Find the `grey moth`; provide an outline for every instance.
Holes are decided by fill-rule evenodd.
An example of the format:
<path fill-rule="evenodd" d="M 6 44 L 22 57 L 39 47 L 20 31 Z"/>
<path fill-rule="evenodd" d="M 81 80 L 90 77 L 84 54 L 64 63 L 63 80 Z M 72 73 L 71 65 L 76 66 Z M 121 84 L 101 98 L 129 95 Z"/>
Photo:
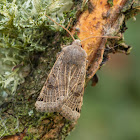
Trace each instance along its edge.
<path fill-rule="evenodd" d="M 80 117 L 81 107 L 83 103 L 84 86 L 85 82 L 86 68 L 86 63 L 87 55 L 85 51 L 81 46 L 81 44 L 80 40 L 74 40 L 72 44 L 63 48 L 58 57 L 54 65 L 51 70 L 45 83 L 35 104 L 36 110 L 40 112 L 59 112 L 62 116 L 71 121 L 76 121 Z"/>

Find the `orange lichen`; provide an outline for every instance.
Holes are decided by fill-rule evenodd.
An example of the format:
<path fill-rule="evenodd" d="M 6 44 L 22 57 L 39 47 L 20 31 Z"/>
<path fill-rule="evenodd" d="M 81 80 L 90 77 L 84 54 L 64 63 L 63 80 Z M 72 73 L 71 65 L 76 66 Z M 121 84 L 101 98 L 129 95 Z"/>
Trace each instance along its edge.
<path fill-rule="evenodd" d="M 88 56 L 88 63 L 87 70 L 90 65 L 90 68 L 88 74 L 91 76 L 88 78 L 91 78 L 96 72 L 99 68 L 99 66 L 102 61 L 106 39 L 101 37 L 102 36 L 106 35 L 108 29 L 112 27 L 115 21 L 116 21 L 122 7 L 125 3 L 128 0 L 115 0 L 113 1 L 113 5 L 112 7 L 108 4 L 107 0 L 90 0 L 89 3 L 89 7 L 91 8 L 85 11 L 81 14 L 75 27 L 75 28 L 79 28 L 79 31 L 78 36 L 82 42 L 82 46 L 85 50 Z M 94 37 L 94 36 L 98 36 L 99 37 Z M 104 45 L 103 43 L 104 41 Z"/>
<path fill-rule="evenodd" d="M 102 14 L 107 12 L 108 8 L 109 7 L 105 5 L 107 5 L 106 0 L 104 1 L 105 0 L 100 0 L 96 2 L 97 1 L 92 0 L 91 2 L 90 0 L 90 5 L 91 3 L 93 8 L 91 13 L 90 14 L 88 10 L 86 11 L 81 15 L 77 24 L 76 27 L 80 29 L 80 34 L 79 32 L 78 37 L 79 37 L 81 41 L 82 40 L 89 37 L 94 36 L 102 36 L 103 28 L 106 23 L 106 19 L 103 19 L 103 18 Z M 95 45 L 96 47 L 96 45 L 100 39 L 101 38 L 91 38 L 89 39 L 88 39 L 82 42 L 82 45 L 86 52 L 87 52 L 87 53 L 89 57 L 91 53 L 96 51 L 96 48 L 92 45 Z"/>

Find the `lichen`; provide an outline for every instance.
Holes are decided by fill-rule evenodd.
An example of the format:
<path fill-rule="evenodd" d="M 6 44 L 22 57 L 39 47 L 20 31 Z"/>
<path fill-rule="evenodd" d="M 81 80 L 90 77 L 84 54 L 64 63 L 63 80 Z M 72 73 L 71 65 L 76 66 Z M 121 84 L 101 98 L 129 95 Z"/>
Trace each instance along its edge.
<path fill-rule="evenodd" d="M 69 18 L 73 16 L 74 12 L 71 10 L 70 14 L 67 13 L 71 8 L 73 4 L 72 0 L 19 0 L 21 1 L 11 0 L 7 1 L 3 0 L 0 3 L 0 137 L 15 134 L 23 131 L 25 127 L 31 128 L 39 125 L 38 121 L 41 114 L 42 118 L 45 115 L 36 112 L 34 108 L 34 101 L 37 97 L 37 93 L 42 86 L 46 78 L 46 73 L 50 70 L 53 65 L 55 61 L 55 56 L 61 48 L 60 43 L 67 39 L 61 37 L 64 35 L 64 30 L 46 17 L 45 14 L 49 15 L 54 20 L 64 26 L 66 26 L 69 22 Z M 24 87 L 19 87 L 22 83 Z M 29 129 L 28 132 L 32 133 Z M 28 140 L 30 137 L 28 135 Z M 28 81 L 26 84 L 26 80 Z M 59 34 L 62 33 L 62 35 Z M 34 100 L 31 99 L 34 98 Z"/>
<path fill-rule="evenodd" d="M 125 18 L 126 20 L 130 18 L 135 16 L 137 12 L 138 13 L 140 10 L 140 1 L 138 0 L 133 1 L 135 0 L 128 0 L 125 5 L 121 12 L 125 14 Z"/>
<path fill-rule="evenodd" d="M 63 0 L 22 0 L 18 1 L 14 0 L 1 0 L 0 3 L 0 137 L 8 135 L 13 135 L 19 132 L 26 131 L 26 137 L 23 138 L 29 140 L 36 139 L 40 139 L 43 137 L 47 137 L 48 131 L 50 134 L 51 128 L 62 128 L 61 138 L 65 138 L 70 130 L 74 127 L 72 123 L 65 120 L 61 115 L 53 113 L 40 113 L 35 110 L 34 104 L 39 93 L 43 85 L 46 80 L 48 74 L 54 63 L 56 59 L 56 55 L 61 49 L 61 44 L 68 44 L 72 41 L 71 37 L 66 36 L 66 32 L 62 28 L 55 24 L 44 15 L 46 14 L 48 15 L 57 22 L 66 27 L 67 27 L 70 18 L 74 19 L 71 24 L 72 27 L 76 20 L 76 16 L 78 12 L 77 7 L 81 8 L 81 1 Z M 73 3 L 79 6 L 73 6 L 73 9 L 71 9 Z M 77 35 L 74 37 L 77 38 Z M 58 135 L 55 137 L 58 138 Z"/>
<path fill-rule="evenodd" d="M 23 62 L 25 62 L 30 63 L 26 61 L 29 60 L 29 56 L 31 56 L 31 52 L 42 52 L 46 50 L 50 41 L 45 39 L 49 36 L 54 34 L 50 32 L 52 32 L 61 31 L 62 29 L 57 25 L 52 22 L 53 21 L 48 20 L 45 14 L 49 14 L 52 18 L 61 24 L 64 25 L 65 21 L 65 18 L 63 12 L 65 12 L 70 9 L 72 5 L 72 1 L 67 0 L 55 1 L 46 1 L 42 0 L 38 1 L 34 0 L 19 1 L 13 0 L 12 2 L 4 1 L 4 0 L 0 2 L 0 51 L 0 65 L 2 69 L 0 75 L 0 80 L 1 88 L 4 90 L 9 89 L 8 95 L 10 92 L 11 94 L 15 93 L 18 85 L 24 82 L 24 77 L 20 68 L 18 70 L 12 71 L 11 71 L 14 66 L 18 65 Z"/>

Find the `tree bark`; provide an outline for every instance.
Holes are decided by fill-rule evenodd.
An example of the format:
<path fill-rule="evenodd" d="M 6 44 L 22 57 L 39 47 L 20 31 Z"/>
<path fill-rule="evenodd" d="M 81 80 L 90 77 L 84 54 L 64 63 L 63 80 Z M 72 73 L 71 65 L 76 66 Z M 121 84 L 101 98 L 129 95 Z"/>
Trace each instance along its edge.
<path fill-rule="evenodd" d="M 61 140 L 65 139 L 75 126 L 78 122 L 71 122 L 67 120 L 62 116 L 58 113 L 40 113 L 36 111 L 34 105 L 38 96 L 43 85 L 46 80 L 47 76 L 55 61 L 56 54 L 60 51 L 60 44 L 65 41 L 66 43 L 70 41 L 66 39 L 62 41 L 63 36 L 67 36 L 62 32 L 51 31 L 54 32 L 46 36 L 48 40 L 53 37 L 52 42 L 48 46 L 47 51 L 34 51 L 32 54 L 31 52 L 29 57 L 30 61 L 23 61 L 24 68 L 20 63 L 18 67 L 23 67 L 21 68 L 22 72 L 26 75 L 24 83 L 20 84 L 14 95 L 9 95 L 0 106 L 1 110 L 0 117 L 1 124 L 0 129 L 1 140 L 23 139 L 38 140 L 52 140 L 56 139 Z M 76 19 L 76 24 L 72 23 L 71 31 L 73 35 L 76 33 L 81 41 L 82 45 L 88 56 L 87 70 L 86 83 L 94 76 L 97 71 L 108 58 L 109 53 L 122 52 L 128 54 L 130 49 L 124 42 L 123 34 L 126 28 L 125 23 L 127 19 L 132 17 L 136 15 L 140 10 L 140 2 L 137 0 L 90 0 L 87 2 L 83 0 L 83 3 L 81 0 L 82 8 L 78 9 L 78 3 L 75 3 L 71 9 L 77 8 Z M 27 65 L 30 65 L 30 69 L 28 69 Z M 16 70 L 18 66 L 13 68 Z"/>

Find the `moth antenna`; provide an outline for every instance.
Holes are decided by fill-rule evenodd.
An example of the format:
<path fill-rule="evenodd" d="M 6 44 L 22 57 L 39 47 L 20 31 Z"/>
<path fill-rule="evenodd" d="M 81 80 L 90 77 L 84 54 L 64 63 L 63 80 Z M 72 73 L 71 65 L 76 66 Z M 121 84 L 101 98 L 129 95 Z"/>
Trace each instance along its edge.
<path fill-rule="evenodd" d="M 72 21 L 72 19 L 71 17 L 68 25 L 66 29 L 69 29 L 70 25 Z"/>
<path fill-rule="evenodd" d="M 75 41 L 74 37 L 73 36 L 68 29 L 64 27 L 60 24 L 55 21 L 47 15 L 45 13 L 46 17 L 47 17 L 56 24 L 63 28 L 63 29 L 67 31 L 74 41 Z"/>
<path fill-rule="evenodd" d="M 81 41 L 81 42 L 91 38 L 114 38 L 119 39 L 121 37 L 115 36 L 93 36 L 86 38 L 82 40 Z"/>

